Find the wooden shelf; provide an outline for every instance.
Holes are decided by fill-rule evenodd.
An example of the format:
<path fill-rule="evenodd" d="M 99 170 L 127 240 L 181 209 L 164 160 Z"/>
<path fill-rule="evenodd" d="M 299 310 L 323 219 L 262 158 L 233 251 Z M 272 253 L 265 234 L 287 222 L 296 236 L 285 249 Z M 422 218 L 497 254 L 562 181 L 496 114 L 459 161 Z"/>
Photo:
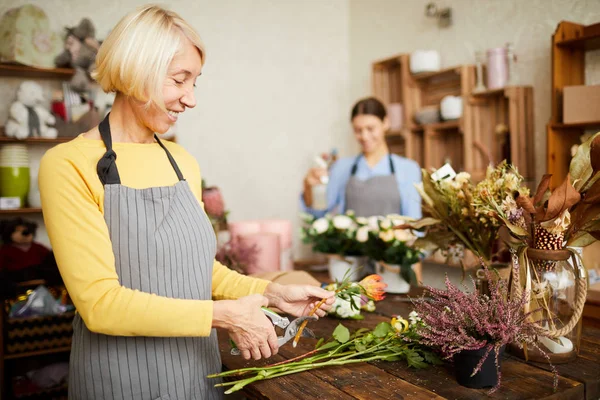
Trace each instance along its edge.
<path fill-rule="evenodd" d="M 492 89 L 479 92 L 474 92 L 470 95 L 472 96 L 477 97 L 488 97 L 499 96 L 503 96 L 506 88 L 500 88 L 496 89 Z"/>
<path fill-rule="evenodd" d="M 0 209 L 0 215 L 19 214 L 26 214 L 41 213 L 43 209 L 39 208 L 21 208 L 17 209 Z"/>
<path fill-rule="evenodd" d="M 27 78 L 61 79 L 66 80 L 70 79 L 74 73 L 73 69 L 62 68 L 44 69 L 14 64 L 0 64 L 0 76 L 5 76 Z"/>
<path fill-rule="evenodd" d="M 600 22 L 595 24 L 581 27 L 581 29 L 574 31 L 572 35 L 569 35 L 575 37 L 562 37 L 555 41 L 556 46 L 563 48 L 571 48 L 589 50 L 596 50 L 600 49 Z"/>
<path fill-rule="evenodd" d="M 67 142 L 75 138 L 73 137 L 58 137 L 54 139 L 42 138 L 35 138 L 17 139 L 13 137 L 8 137 L 4 135 L 4 127 L 0 125 L 0 143 L 14 143 L 37 144 L 54 144 Z"/>
<path fill-rule="evenodd" d="M 21 353 L 5 355 L 4 358 L 6 360 L 12 359 L 16 359 L 30 357 L 43 355 L 67 352 L 71 350 L 71 346 L 60 347 L 54 348 L 35 351 Z"/>
<path fill-rule="evenodd" d="M 386 138 L 394 140 L 400 139 L 404 139 L 404 134 L 402 130 L 398 130 L 392 131 L 391 130 L 386 133 Z"/>
<path fill-rule="evenodd" d="M 439 71 L 430 72 L 426 72 L 411 74 L 412 78 L 417 81 L 423 81 L 432 79 L 437 78 L 445 78 L 449 76 L 456 75 L 457 78 L 460 77 L 461 67 L 449 67 L 451 68 L 446 68 Z"/>
<path fill-rule="evenodd" d="M 571 123 L 552 123 L 550 124 L 553 129 L 558 129 L 556 130 L 565 129 L 584 129 L 591 128 L 600 127 L 600 121 L 591 121 L 593 122 Z"/>
<path fill-rule="evenodd" d="M 436 123 L 422 125 L 418 125 L 412 128 L 413 131 L 436 130 L 445 130 L 460 129 L 460 120 L 451 120 L 447 121 Z"/>

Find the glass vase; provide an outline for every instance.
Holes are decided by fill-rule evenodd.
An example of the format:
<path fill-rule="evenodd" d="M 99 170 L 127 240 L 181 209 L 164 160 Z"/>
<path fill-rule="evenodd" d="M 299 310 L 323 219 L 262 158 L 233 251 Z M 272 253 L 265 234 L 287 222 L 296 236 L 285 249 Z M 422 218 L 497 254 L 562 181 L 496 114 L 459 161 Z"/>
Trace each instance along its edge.
<path fill-rule="evenodd" d="M 539 337 L 535 344 L 550 357 L 550 361 L 555 364 L 564 363 L 574 360 L 579 352 L 582 324 L 581 317 L 587 294 L 587 280 L 584 266 L 579 262 L 580 258 L 573 249 L 549 250 L 544 250 L 529 248 L 524 248 L 519 251 L 513 253 L 513 269 L 511 287 L 511 293 L 518 296 L 525 290 L 530 292 L 529 301 L 525 306 L 525 312 L 530 314 L 529 319 L 545 332 L 547 337 Z M 544 355 L 534 346 L 524 345 L 523 350 L 513 345 L 510 352 L 527 360 L 538 362 L 546 362 Z"/>

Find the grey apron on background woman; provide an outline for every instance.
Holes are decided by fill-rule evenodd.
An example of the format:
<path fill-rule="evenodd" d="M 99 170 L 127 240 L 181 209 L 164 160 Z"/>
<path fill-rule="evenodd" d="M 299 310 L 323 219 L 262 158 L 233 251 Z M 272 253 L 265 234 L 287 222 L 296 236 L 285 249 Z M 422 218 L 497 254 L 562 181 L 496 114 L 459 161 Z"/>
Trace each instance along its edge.
<path fill-rule="evenodd" d="M 384 216 L 388 214 L 399 214 L 401 211 L 401 199 L 395 175 L 395 170 L 391 155 L 388 153 L 388 157 L 390 168 L 390 175 L 382 176 L 376 176 L 366 180 L 360 180 L 355 177 L 361 155 L 356 158 L 351 171 L 351 176 L 346 186 L 345 197 L 346 195 L 346 210 L 353 210 L 357 217 Z"/>
<path fill-rule="evenodd" d="M 98 128 L 107 151 L 98 164 L 98 174 L 105 188 L 104 214 L 111 238 L 119 281 L 124 287 L 171 298 L 205 300 L 211 300 L 212 271 L 216 247 L 214 232 L 208 218 L 195 197 L 171 154 L 156 136 L 157 142 L 164 150 L 178 178 L 176 185 L 141 189 L 136 189 L 121 185 L 111 138 L 109 122 L 107 115 Z M 221 371 L 221 362 L 215 329 L 209 337 L 170 338 L 166 337 L 131 337 L 103 335 L 89 331 L 78 313 L 73 324 L 74 331 L 70 364 L 69 387 L 69 400 L 93 400 L 97 399 L 116 400 L 199 400 L 222 399 L 223 391 L 212 386 L 219 381 L 206 379 L 206 375 Z"/>

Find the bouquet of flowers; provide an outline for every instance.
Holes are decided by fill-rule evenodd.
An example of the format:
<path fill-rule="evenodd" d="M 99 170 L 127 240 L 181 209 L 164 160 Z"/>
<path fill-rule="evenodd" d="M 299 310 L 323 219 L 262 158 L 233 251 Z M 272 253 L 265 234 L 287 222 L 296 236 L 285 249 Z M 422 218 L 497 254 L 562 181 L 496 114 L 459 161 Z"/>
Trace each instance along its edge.
<path fill-rule="evenodd" d="M 491 392 L 497 390 L 501 383 L 499 356 L 503 347 L 513 342 L 520 347 L 527 345 L 537 347 L 536 339 L 545 333 L 528 320 L 530 313 L 523 313 L 523 307 L 529 300 L 529 293 L 523 292 L 518 296 L 508 297 L 508 284 L 504 279 L 494 279 L 492 271 L 485 269 L 490 286 L 489 296 L 478 293 L 473 280 L 473 291 L 462 291 L 451 283 L 446 276 L 446 290 L 440 290 L 428 287 L 423 297 L 424 301 L 414 302 L 415 309 L 422 321 L 417 327 L 416 332 L 421 338 L 420 342 L 438 350 L 448 359 L 465 352 L 484 350 L 479 361 L 469 373 L 471 377 L 478 373 L 488 357 L 493 357 L 498 379 Z M 554 374 L 555 389 L 559 378 L 555 369 L 551 364 Z M 455 359 L 455 367 L 457 369 L 466 367 Z M 540 349 L 548 361 L 548 355 Z M 457 372 L 457 377 L 461 375 Z"/>
<path fill-rule="evenodd" d="M 571 162 L 568 175 L 556 189 L 550 190 L 551 175 L 545 175 L 541 181 L 534 196 L 530 197 L 528 191 L 517 190 L 500 200 L 489 196 L 482 198 L 482 202 L 493 215 L 505 224 L 510 232 L 513 249 L 513 290 L 518 293 L 523 290 L 531 291 L 531 298 L 524 310 L 536 309 L 540 311 L 531 315 L 531 320 L 537 322 L 551 339 L 539 340 L 557 359 L 568 354 L 572 357 L 576 356 L 580 330 L 576 328 L 582 314 L 587 292 L 587 274 L 578 252 L 571 247 L 584 247 L 600 239 L 600 133 L 596 133 L 580 146 Z"/>
<path fill-rule="evenodd" d="M 368 224 L 365 218 L 357 218 L 351 210 L 343 214 L 333 216 L 329 214 L 320 218 L 316 218 L 311 215 L 305 213 L 302 217 L 305 225 L 302 229 L 302 239 L 304 243 L 311 244 L 313 251 L 328 254 L 335 254 L 343 256 L 361 256 L 364 252 L 361 242 L 357 238 L 357 234 L 360 228 Z"/>
<path fill-rule="evenodd" d="M 425 218 L 398 227 L 403 228 L 425 229 L 425 236 L 417 240 L 416 245 L 424 249 L 448 251 L 457 246 L 463 246 L 475 254 L 482 263 L 489 266 L 494 259 L 499 230 L 504 221 L 486 207 L 489 198 L 500 202 L 517 190 L 528 193 L 527 189 L 522 187 L 523 178 L 512 165 L 503 162 L 494 167 L 488 167 L 485 179 L 476 184 L 472 182 L 469 174 L 465 172 L 456 174 L 448 165 L 433 173 L 423 170 L 423 182 L 416 186 L 424 201 Z"/>
<path fill-rule="evenodd" d="M 482 202 L 496 218 L 500 219 L 510 230 L 513 237 L 523 244 L 536 249 L 549 250 L 558 250 L 569 246 L 584 247 L 600 239 L 600 131 L 579 147 L 577 152 L 571 162 L 569 173 L 561 185 L 552 191 L 549 187 L 552 176 L 548 174 L 543 177 L 534 196 L 530 197 L 527 190 L 517 190 L 509 193 L 502 199 L 487 197 L 482 198 Z"/>
<path fill-rule="evenodd" d="M 415 222 L 411 218 L 399 215 L 389 215 L 385 217 L 370 217 L 366 226 L 360 227 L 357 232 L 357 238 L 360 242 L 364 242 L 365 254 L 374 260 L 387 265 L 399 266 L 402 278 L 408 283 L 417 281 L 415 275 L 412 269 L 412 265 L 419 261 L 421 253 L 414 245 L 417 238 L 410 229 L 399 229 L 394 227 L 402 226 L 406 226 L 407 222 Z M 362 233 L 366 229 L 366 234 Z"/>
<path fill-rule="evenodd" d="M 376 307 L 374 302 L 383 300 L 384 296 L 383 294 L 386 286 L 378 275 L 369 275 L 359 282 L 351 282 L 347 279 L 343 281 L 330 284 L 324 287 L 327 290 L 336 292 L 336 298 L 334 303 L 328 314 L 343 319 L 354 319 L 359 320 L 365 318 L 361 315 L 361 311 L 374 312 Z"/>
<path fill-rule="evenodd" d="M 420 343 L 420 337 L 417 333 L 423 323 L 413 314 L 410 323 L 401 317 L 397 317 L 388 322 L 381 322 L 373 329 L 362 328 L 352 333 L 343 325 L 339 324 L 328 340 L 321 339 L 316 345 L 315 349 L 292 359 L 261 367 L 242 368 L 207 376 L 211 378 L 225 377 L 232 380 L 215 385 L 230 387 L 225 393 L 229 394 L 242 389 L 247 385 L 259 381 L 324 367 L 333 366 L 348 365 L 379 360 L 384 361 L 406 361 L 409 366 L 415 368 L 424 368 L 431 364 L 441 364 L 436 354 Z"/>

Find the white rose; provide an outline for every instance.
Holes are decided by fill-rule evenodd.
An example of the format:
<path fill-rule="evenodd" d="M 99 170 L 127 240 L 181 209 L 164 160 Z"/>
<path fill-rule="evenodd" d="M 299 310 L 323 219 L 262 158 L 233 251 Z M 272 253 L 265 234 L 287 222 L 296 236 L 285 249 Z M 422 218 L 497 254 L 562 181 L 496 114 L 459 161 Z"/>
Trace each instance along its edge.
<path fill-rule="evenodd" d="M 384 229 L 386 230 L 391 228 L 392 226 L 392 221 L 386 218 L 382 220 L 380 225 L 382 229 Z"/>
<path fill-rule="evenodd" d="M 379 218 L 381 217 L 376 216 L 372 216 L 368 218 L 368 226 L 371 231 L 379 231 Z"/>
<path fill-rule="evenodd" d="M 353 222 L 351 218 L 347 216 L 343 215 L 337 215 L 333 217 L 333 224 L 335 228 L 342 230 L 348 229 L 353 226 Z"/>
<path fill-rule="evenodd" d="M 366 226 L 362 226 L 364 227 L 360 227 L 356 232 L 356 240 L 359 242 L 363 243 L 367 241 L 368 240 L 369 228 Z"/>
<path fill-rule="evenodd" d="M 312 227 L 317 233 L 317 234 L 321 234 L 327 231 L 329 227 L 329 221 L 326 221 L 328 220 L 324 218 L 320 218 L 313 222 Z"/>
<path fill-rule="evenodd" d="M 359 225 L 363 226 L 368 224 L 368 219 L 363 217 L 358 217 L 357 216 L 356 221 Z"/>
<path fill-rule="evenodd" d="M 407 221 L 406 217 L 403 216 L 398 214 L 391 214 L 386 216 L 386 219 L 389 219 L 391 222 L 393 226 L 397 226 L 405 224 Z"/>
<path fill-rule="evenodd" d="M 385 242 L 389 242 L 393 241 L 395 237 L 394 232 L 393 230 L 386 230 L 388 231 L 383 231 L 379 233 L 379 238 L 380 238 Z"/>

